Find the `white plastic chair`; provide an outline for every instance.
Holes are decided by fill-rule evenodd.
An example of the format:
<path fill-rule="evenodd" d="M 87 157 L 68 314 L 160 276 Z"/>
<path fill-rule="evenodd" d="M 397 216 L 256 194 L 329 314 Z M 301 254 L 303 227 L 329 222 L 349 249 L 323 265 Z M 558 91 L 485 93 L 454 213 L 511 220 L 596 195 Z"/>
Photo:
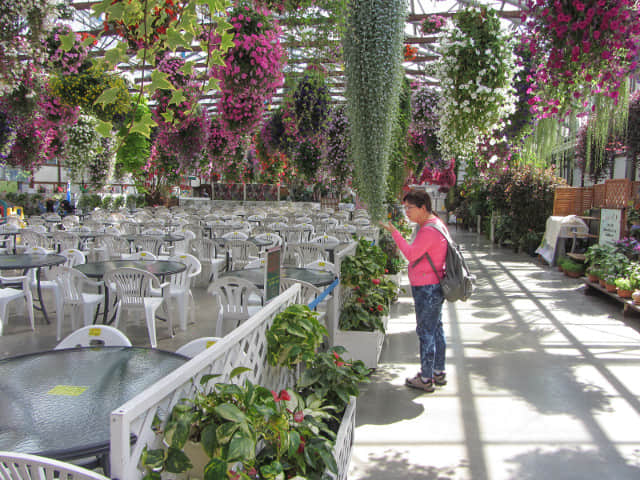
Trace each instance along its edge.
<path fill-rule="evenodd" d="M 0 478 L 3 480 L 48 480 L 53 479 L 76 480 L 109 480 L 108 478 L 92 471 L 72 464 L 48 458 L 34 455 L 4 451 L 0 451 Z"/>
<path fill-rule="evenodd" d="M 176 353 L 191 358 L 202 352 L 221 339 L 218 337 L 201 337 L 190 341 L 176 350 Z"/>
<path fill-rule="evenodd" d="M 313 262 L 317 260 L 326 260 L 325 251 L 322 245 L 315 243 L 306 243 L 304 244 L 298 244 L 293 247 L 295 251 L 298 256 L 300 264 L 303 265 Z"/>
<path fill-rule="evenodd" d="M 70 249 L 77 249 L 80 244 L 80 240 L 79 236 L 72 232 L 64 231 L 57 231 L 52 234 L 53 240 L 53 245 L 56 250 L 59 251 Z"/>
<path fill-rule="evenodd" d="M 272 242 L 267 248 L 273 248 L 282 245 L 283 241 L 282 237 L 274 233 L 270 232 L 258 233 L 254 238 L 257 240 L 266 241 Z"/>
<path fill-rule="evenodd" d="M 143 235 L 136 236 L 133 243 L 134 247 L 134 251 L 145 251 L 153 253 L 154 255 L 158 255 L 162 244 L 162 240 L 154 236 L 142 234 Z"/>
<path fill-rule="evenodd" d="M 328 271 L 332 273 L 337 274 L 337 270 L 335 264 L 324 260 L 315 260 L 315 261 L 305 264 L 304 263 L 304 267 L 310 269 L 315 269 L 319 270 Z"/>
<path fill-rule="evenodd" d="M 223 270 L 226 264 L 226 260 L 223 258 L 217 258 L 217 248 L 216 244 L 212 239 L 204 238 L 197 238 L 191 242 L 190 248 L 193 255 L 200 261 L 203 268 L 203 275 L 208 284 L 213 279 L 218 278 L 219 273 Z"/>
<path fill-rule="evenodd" d="M 108 271 L 104 276 L 103 281 L 106 286 L 114 286 L 117 300 L 116 309 L 115 326 L 118 327 L 122 311 L 144 313 L 149 335 L 150 343 L 153 348 L 157 347 L 155 315 L 157 310 L 162 304 L 164 300 L 163 296 L 153 296 L 152 289 L 157 291 L 168 287 L 168 283 L 160 283 L 159 278 L 149 272 L 140 269 L 124 267 Z M 170 334 L 173 338 L 173 329 L 170 316 L 168 320 Z"/>
<path fill-rule="evenodd" d="M 71 267 L 80 264 L 86 263 L 86 258 L 85 254 L 81 251 L 75 248 L 70 248 L 72 249 L 67 249 L 60 252 L 60 256 L 61 255 L 67 258 L 65 265 Z"/>
<path fill-rule="evenodd" d="M 245 233 L 241 231 L 234 231 L 223 234 L 222 237 L 225 240 L 247 240 L 249 236 Z"/>
<path fill-rule="evenodd" d="M 208 289 L 208 293 L 216 297 L 218 302 L 218 316 L 215 335 L 218 337 L 223 337 L 223 325 L 225 321 L 230 321 L 235 323 L 234 329 L 262 308 L 263 307 L 250 304 L 250 297 L 256 298 L 257 297 L 262 298 L 263 292 L 256 287 L 253 283 L 241 278 L 230 276 L 226 276 L 216 280 L 209 285 Z"/>
<path fill-rule="evenodd" d="M 127 256 L 122 257 L 128 259 L 133 260 L 142 260 L 153 261 L 157 260 L 157 256 L 154 254 L 148 251 L 139 251 Z"/>
<path fill-rule="evenodd" d="M 297 284 L 301 286 L 299 297 L 299 303 L 307 305 L 316 299 L 319 295 L 323 293 L 323 289 L 317 287 L 310 283 L 303 281 L 285 277 L 280 279 L 280 294 L 286 290 L 291 286 Z M 321 303 L 321 305 L 326 305 L 327 299 L 330 297 L 326 297 Z M 319 312 L 319 317 L 324 317 L 324 312 Z"/>
<path fill-rule="evenodd" d="M 62 333 L 62 326 L 64 318 L 65 306 L 71 306 L 71 326 L 74 331 L 77 327 L 77 317 L 79 312 L 82 312 L 83 325 L 86 326 L 92 324 L 99 306 L 104 304 L 104 293 L 91 293 L 85 291 L 85 287 L 90 287 L 99 288 L 103 286 L 103 282 L 98 282 L 90 279 L 80 271 L 65 265 L 52 266 L 49 273 L 57 284 L 58 288 L 55 298 L 57 318 L 57 334 L 56 339 L 60 340 Z"/>
<path fill-rule="evenodd" d="M 0 285 L 7 283 L 11 284 L 22 283 L 22 289 L 10 287 L 0 289 L 0 336 L 2 335 L 4 326 L 7 322 L 7 307 L 9 302 L 19 299 L 24 299 L 30 323 L 31 329 L 35 330 L 34 314 L 33 307 L 33 299 L 30 287 L 30 282 L 31 278 L 28 274 L 23 276 L 9 277 L 0 276 Z"/>
<path fill-rule="evenodd" d="M 314 237 L 310 239 L 309 243 L 314 243 L 328 247 L 335 247 L 341 243 L 336 237 L 325 234 Z"/>
<path fill-rule="evenodd" d="M 55 346 L 55 350 L 65 349 L 70 348 L 99 346 L 122 346 L 129 347 L 133 345 L 125 334 L 116 328 L 106 325 L 89 325 L 79 328 L 71 333 Z"/>
<path fill-rule="evenodd" d="M 230 253 L 231 266 L 230 270 L 242 269 L 246 263 L 259 257 L 259 251 L 257 246 L 250 241 L 238 239 L 224 239 L 224 248 Z"/>
<path fill-rule="evenodd" d="M 250 261 L 243 267 L 244 269 L 255 268 L 261 268 L 265 266 L 266 260 L 265 258 L 257 258 Z"/>
<path fill-rule="evenodd" d="M 192 279 L 200 275 L 202 267 L 200 262 L 194 255 L 184 253 L 170 257 L 169 260 L 185 264 L 188 267 L 182 272 L 168 276 L 168 281 L 169 285 L 165 292 L 166 304 L 169 308 L 173 302 L 178 313 L 180 329 L 184 331 L 187 329 L 187 310 L 190 310 L 190 319 L 191 323 L 195 323 L 195 313 L 196 307 L 191 288 Z"/>

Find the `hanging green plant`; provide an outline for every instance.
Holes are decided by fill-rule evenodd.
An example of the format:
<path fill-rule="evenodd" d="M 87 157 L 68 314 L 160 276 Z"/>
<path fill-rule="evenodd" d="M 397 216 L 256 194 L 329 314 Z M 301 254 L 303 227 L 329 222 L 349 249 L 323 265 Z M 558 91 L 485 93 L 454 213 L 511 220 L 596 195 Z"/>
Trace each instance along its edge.
<path fill-rule="evenodd" d="M 385 215 L 384 200 L 389 158 L 391 151 L 394 125 L 397 119 L 398 99 L 401 90 L 404 31 L 406 4 L 403 0 L 375 0 L 365 1 L 349 0 L 347 7 L 346 29 L 342 40 L 345 64 L 347 111 L 351 127 L 351 143 L 355 170 L 354 181 L 360 196 L 367 205 L 373 219 L 380 219 Z"/>
<path fill-rule="evenodd" d="M 92 157 L 88 157 L 86 161 L 86 169 L 88 177 L 88 184 L 93 191 L 100 191 L 111 182 L 113 176 L 115 163 L 115 140 L 112 138 L 100 137 L 101 150 L 98 154 Z"/>
<path fill-rule="evenodd" d="M 143 174 L 142 169 L 148 160 L 150 153 L 150 144 L 149 139 L 137 132 L 127 132 L 128 128 L 124 124 L 119 134 L 125 140 L 122 146 L 117 152 L 116 158 L 115 173 L 116 177 L 119 178 L 130 172 L 136 180 Z M 145 115 L 150 115 L 148 106 L 141 104 L 136 107 L 135 113 L 136 117 L 141 117 Z"/>
<path fill-rule="evenodd" d="M 106 72 L 103 66 L 95 65 L 80 72 L 66 75 L 54 76 L 50 79 L 49 86 L 51 94 L 59 98 L 64 103 L 71 106 L 79 106 L 86 112 L 91 113 L 101 120 L 112 122 L 121 123 L 132 108 L 132 97 L 129 92 L 127 83 L 121 75 Z M 114 101 L 109 103 L 94 103 L 106 91 L 110 91 Z"/>
<path fill-rule="evenodd" d="M 408 147 L 407 138 L 409 126 L 411 118 L 411 87 L 408 78 L 404 77 L 399 101 L 398 120 L 394 128 L 393 135 L 393 141 L 389 164 L 389 173 L 387 179 L 387 196 L 386 203 L 391 204 L 398 198 L 407 177 L 407 167 Z"/>

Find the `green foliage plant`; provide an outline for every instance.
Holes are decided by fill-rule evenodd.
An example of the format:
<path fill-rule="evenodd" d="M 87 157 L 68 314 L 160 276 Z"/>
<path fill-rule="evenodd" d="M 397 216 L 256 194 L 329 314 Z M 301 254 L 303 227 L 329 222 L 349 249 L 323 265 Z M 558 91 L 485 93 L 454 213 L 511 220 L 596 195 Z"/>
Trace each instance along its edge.
<path fill-rule="evenodd" d="M 631 279 L 627 277 L 618 277 L 614 282 L 617 288 L 621 290 L 631 291 L 634 290 Z"/>
<path fill-rule="evenodd" d="M 292 390 L 273 391 L 245 380 L 243 385 L 231 383 L 216 383 L 207 391 L 201 388 L 192 399 L 185 399 L 174 407 L 162 435 L 166 447 L 152 450 L 145 449 L 141 461 L 147 471 L 144 480 L 160 479 L 161 472 L 176 473 L 186 472 L 194 466 L 185 449 L 188 441 L 196 443 L 210 459 L 202 472 L 193 472 L 198 478 L 213 479 L 227 479 L 229 475 L 239 475 L 243 478 L 262 478 L 267 479 L 290 478 L 299 473 L 310 479 L 320 479 L 326 470 L 336 474 L 337 467 L 332 451 L 335 434 L 328 426 L 332 417 L 332 408 L 326 405 L 316 396 L 307 400 Z M 208 374 L 201 379 L 202 387 L 217 376 Z M 241 366 L 231 373 L 232 378 L 246 370 Z"/>
<path fill-rule="evenodd" d="M 593 244 L 586 249 L 585 256 L 585 263 L 590 266 L 600 266 L 606 258 L 614 253 L 615 249 L 613 246 L 609 245 Z"/>
<path fill-rule="evenodd" d="M 351 128 L 351 142 L 354 165 L 355 186 L 360 196 L 366 204 L 373 219 L 381 219 L 384 214 L 384 202 L 389 159 L 392 150 L 394 126 L 397 120 L 402 76 L 401 72 L 403 56 L 404 24 L 406 13 L 406 2 L 402 0 L 349 0 L 347 4 L 347 14 L 345 31 L 342 40 L 346 80 L 347 113 Z"/>
<path fill-rule="evenodd" d="M 301 363 L 306 364 L 312 360 L 324 337 L 329 335 L 326 329 L 317 319 L 317 312 L 311 311 L 307 305 L 294 304 L 276 315 L 272 325 L 266 333 L 267 343 L 267 359 L 269 364 L 273 366 L 278 365 L 291 368 Z"/>
<path fill-rule="evenodd" d="M 585 270 L 585 266 L 583 263 L 577 262 L 569 258 L 565 258 L 562 266 L 564 271 L 572 273 L 584 274 Z"/>
<path fill-rule="evenodd" d="M 323 399 L 327 404 L 335 406 L 336 414 L 343 412 L 349 402 L 351 396 L 359 396 L 359 384 L 371 382 L 368 376 L 369 370 L 361 360 L 350 361 L 346 360 L 341 356 L 347 351 L 341 346 L 335 346 L 326 352 L 319 352 L 304 370 L 296 386 L 303 396 Z"/>
<path fill-rule="evenodd" d="M 95 60 L 106 72 L 114 71 L 121 65 L 137 66 L 142 80 L 138 85 L 134 103 L 138 105 L 144 103 L 144 98 L 151 98 L 157 90 L 171 90 L 171 103 L 180 104 L 187 94 L 188 86 L 174 86 L 169 79 L 169 74 L 157 70 L 157 62 L 167 52 L 175 52 L 180 49 L 187 52 L 199 50 L 207 53 L 203 64 L 196 70 L 194 60 L 186 61 L 182 70 L 185 75 L 198 74 L 202 84 L 200 92 L 204 94 L 219 89 L 218 81 L 210 77 L 211 67 L 224 64 L 223 54 L 233 45 L 230 25 L 226 17 L 226 9 L 232 4 L 227 0 L 212 1 L 208 0 L 170 3 L 166 0 L 133 0 L 125 2 L 114 2 L 110 0 L 103 0 L 92 5 L 93 17 L 106 25 L 101 35 L 120 34 L 112 48 L 106 51 L 104 59 Z M 129 117 L 126 134 L 137 132 L 148 138 L 151 134 L 151 129 L 157 125 L 150 115 Z M 118 89 L 108 88 L 93 103 L 97 105 L 109 105 L 117 102 Z M 113 121 L 103 120 L 99 126 L 102 134 L 107 134 L 114 129 Z M 124 137 L 119 133 L 119 141 L 116 150 L 122 145 Z M 198 106 L 194 101 L 192 108 Z"/>
<path fill-rule="evenodd" d="M 367 239 L 360 239 L 354 255 L 346 257 L 341 263 L 341 282 L 347 296 L 340 315 L 339 325 L 342 330 L 369 331 L 374 331 L 378 330 L 384 332 L 383 317 L 388 314 L 389 303 L 397 296 L 397 285 L 392 281 L 384 277 L 387 260 L 387 256 L 378 245 L 372 245 Z"/>

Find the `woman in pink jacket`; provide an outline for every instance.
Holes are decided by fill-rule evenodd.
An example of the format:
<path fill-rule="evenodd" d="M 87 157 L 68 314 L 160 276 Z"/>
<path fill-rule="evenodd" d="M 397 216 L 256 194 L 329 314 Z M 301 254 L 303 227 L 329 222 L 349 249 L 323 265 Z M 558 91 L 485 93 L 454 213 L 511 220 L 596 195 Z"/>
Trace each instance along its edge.
<path fill-rule="evenodd" d="M 431 199 L 427 192 L 417 190 L 408 192 L 403 199 L 404 209 L 409 220 L 418 224 L 419 229 L 412 243 L 407 242 L 391 223 L 381 223 L 382 227 L 389 231 L 400 250 L 409 262 L 408 273 L 415 305 L 417 326 L 416 330 L 420 347 L 421 371 L 414 377 L 406 379 L 406 386 L 423 390 L 429 393 L 435 391 L 435 385 L 446 385 L 445 360 L 446 344 L 441 316 L 444 299 L 438 278 L 424 253 L 428 253 L 441 278 L 444 274 L 444 265 L 447 249 L 447 241 L 441 233 L 429 226 L 437 223 L 446 229 L 446 227 L 440 219 L 432 210 Z"/>

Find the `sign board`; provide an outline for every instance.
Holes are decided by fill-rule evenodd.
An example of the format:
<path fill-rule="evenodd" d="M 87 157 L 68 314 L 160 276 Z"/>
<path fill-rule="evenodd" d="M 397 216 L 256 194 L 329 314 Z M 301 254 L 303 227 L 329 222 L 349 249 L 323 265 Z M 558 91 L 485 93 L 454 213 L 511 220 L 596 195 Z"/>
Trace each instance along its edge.
<path fill-rule="evenodd" d="M 267 251 L 265 262 L 265 279 L 264 283 L 265 295 L 265 303 L 279 295 L 280 285 L 280 281 L 281 273 L 280 266 L 281 247 L 277 247 Z"/>
<path fill-rule="evenodd" d="M 622 216 L 623 209 L 601 209 L 599 244 L 603 245 L 606 244 L 612 244 L 620 239 Z"/>

